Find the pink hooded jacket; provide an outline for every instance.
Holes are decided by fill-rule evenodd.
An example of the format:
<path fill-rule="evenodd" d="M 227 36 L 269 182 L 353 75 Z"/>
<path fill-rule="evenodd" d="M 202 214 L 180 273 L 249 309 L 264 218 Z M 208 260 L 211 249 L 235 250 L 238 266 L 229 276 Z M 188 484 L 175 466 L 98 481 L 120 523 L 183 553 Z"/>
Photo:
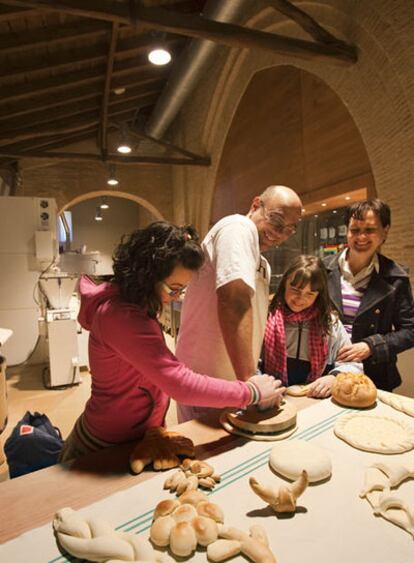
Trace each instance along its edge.
<path fill-rule="evenodd" d="M 183 404 L 221 408 L 228 407 L 245 407 L 250 399 L 250 388 L 242 381 L 227 381 L 213 378 L 193 372 L 178 360 L 167 348 L 159 323 L 153 319 L 139 306 L 123 302 L 119 296 L 118 287 L 110 283 L 95 285 L 88 277 L 82 277 L 80 283 L 81 305 L 78 319 L 82 327 L 90 331 L 89 342 L 89 358 L 92 377 L 92 394 L 85 407 L 84 420 L 87 429 L 94 436 L 109 443 L 119 443 L 141 438 L 146 428 L 163 425 L 170 397 Z"/>

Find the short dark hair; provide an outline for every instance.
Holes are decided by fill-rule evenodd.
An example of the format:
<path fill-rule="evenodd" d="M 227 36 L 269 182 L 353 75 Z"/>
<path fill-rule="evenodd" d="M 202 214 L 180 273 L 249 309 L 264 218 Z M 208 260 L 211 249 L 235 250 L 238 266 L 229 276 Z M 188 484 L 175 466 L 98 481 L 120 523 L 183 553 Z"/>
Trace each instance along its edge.
<path fill-rule="evenodd" d="M 390 207 L 386 203 L 379 199 L 367 199 L 362 201 L 356 202 L 346 208 L 344 217 L 346 226 L 348 227 L 351 219 L 352 218 L 359 220 L 363 220 L 368 211 L 373 211 L 379 219 L 383 228 L 385 228 L 391 225 L 391 212 Z"/>
<path fill-rule="evenodd" d="M 285 292 L 288 278 L 293 275 L 292 285 L 301 289 L 310 284 L 312 291 L 317 291 L 318 295 L 315 304 L 319 311 L 318 323 L 321 328 L 322 333 L 326 335 L 330 333 L 332 324 L 332 316 L 333 308 L 330 300 L 328 288 L 328 282 L 326 270 L 320 258 L 312 255 L 299 255 L 289 263 L 284 273 L 275 295 L 271 303 L 270 308 L 271 313 L 279 305 L 286 306 L 285 297 Z"/>
<path fill-rule="evenodd" d="M 195 229 L 190 226 L 178 227 L 167 222 L 159 221 L 151 224 L 145 228 L 134 231 L 132 234 L 123 236 L 119 245 L 113 254 L 113 266 L 114 276 L 112 281 L 119 286 L 121 299 L 125 301 L 142 306 L 146 309 L 151 317 L 155 317 L 162 309 L 162 302 L 157 289 L 157 284 L 169 276 L 173 271 L 175 267 L 179 265 L 194 271 L 200 268 L 204 260 L 204 255 L 198 240 L 198 235 Z"/>

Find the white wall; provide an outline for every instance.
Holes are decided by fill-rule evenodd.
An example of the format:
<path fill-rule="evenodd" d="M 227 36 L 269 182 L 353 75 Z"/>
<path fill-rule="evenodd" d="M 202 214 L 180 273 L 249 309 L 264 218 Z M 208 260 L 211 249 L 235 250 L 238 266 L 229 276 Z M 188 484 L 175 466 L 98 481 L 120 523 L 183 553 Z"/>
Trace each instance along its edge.
<path fill-rule="evenodd" d="M 123 234 L 127 234 L 148 223 L 147 212 L 142 214 L 142 207 L 132 201 L 117 197 L 110 197 L 107 198 L 110 208 L 102 211 L 103 221 L 95 221 L 95 212 L 100 200 L 96 199 L 88 200 L 75 205 L 71 209 L 73 221 L 73 235 L 72 250 L 78 249 L 86 243 L 87 252 L 98 250 L 100 254 L 95 274 L 112 274 L 112 255 Z"/>

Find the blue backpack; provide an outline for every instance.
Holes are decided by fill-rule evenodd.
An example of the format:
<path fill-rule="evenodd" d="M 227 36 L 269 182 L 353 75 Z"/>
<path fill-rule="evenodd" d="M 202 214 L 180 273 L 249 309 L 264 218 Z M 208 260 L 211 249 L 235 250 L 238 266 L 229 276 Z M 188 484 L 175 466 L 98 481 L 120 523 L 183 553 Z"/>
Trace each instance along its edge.
<path fill-rule="evenodd" d="M 63 440 L 59 429 L 53 426 L 49 419 L 45 414 L 41 414 L 37 412 L 33 414 L 28 410 L 22 419 L 17 423 L 8 439 L 5 442 L 4 449 L 9 469 L 10 478 L 13 478 L 48 467 L 57 463 L 63 444 Z"/>

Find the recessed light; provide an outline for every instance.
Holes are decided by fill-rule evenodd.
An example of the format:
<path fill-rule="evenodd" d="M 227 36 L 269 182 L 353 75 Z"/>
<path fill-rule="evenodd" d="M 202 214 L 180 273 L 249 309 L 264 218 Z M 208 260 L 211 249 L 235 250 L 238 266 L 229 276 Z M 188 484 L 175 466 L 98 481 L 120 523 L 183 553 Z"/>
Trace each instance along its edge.
<path fill-rule="evenodd" d="M 160 66 L 168 64 L 171 60 L 171 56 L 170 52 L 163 48 L 157 48 L 152 50 L 151 50 L 149 54 L 148 55 L 148 59 L 151 63 L 155 65 Z"/>
<path fill-rule="evenodd" d="M 346 196 L 345 199 L 345 200 L 349 200 L 352 198 L 350 196 Z"/>
<path fill-rule="evenodd" d="M 332 213 L 335 214 L 337 213 L 337 210 L 333 210 Z"/>
<path fill-rule="evenodd" d="M 327 205 L 327 203 L 321 203 L 322 208 L 323 207 L 326 207 Z"/>

